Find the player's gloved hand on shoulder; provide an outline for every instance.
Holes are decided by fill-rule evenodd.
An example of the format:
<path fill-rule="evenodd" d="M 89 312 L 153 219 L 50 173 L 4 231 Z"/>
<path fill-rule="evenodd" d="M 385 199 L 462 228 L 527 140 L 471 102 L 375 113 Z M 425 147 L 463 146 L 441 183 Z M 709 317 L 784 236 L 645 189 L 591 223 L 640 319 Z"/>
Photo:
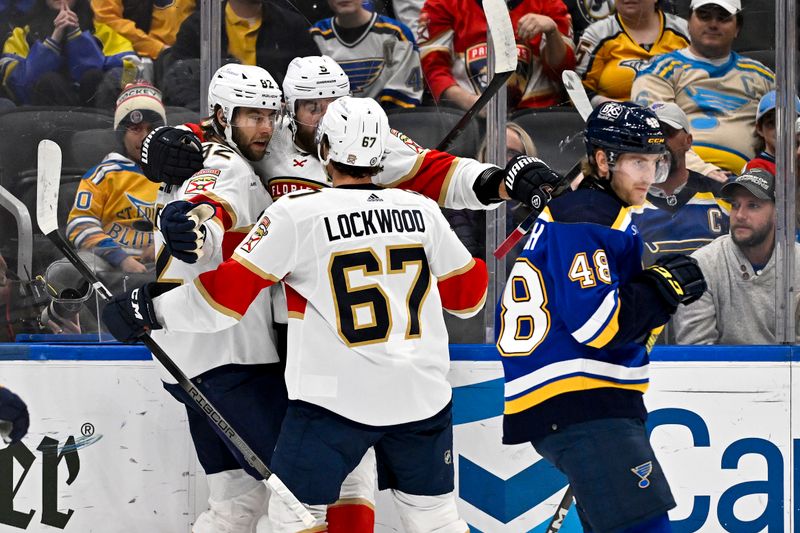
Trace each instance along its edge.
<path fill-rule="evenodd" d="M 153 303 L 155 283 L 148 283 L 141 287 L 112 298 L 103 309 L 102 318 L 109 332 L 118 340 L 125 343 L 136 343 L 141 336 L 148 332 L 162 327 L 157 320 Z"/>
<path fill-rule="evenodd" d="M 203 152 L 201 142 L 193 132 L 182 129 L 166 126 L 162 126 L 152 131 L 144 140 L 142 146 L 142 168 L 146 177 L 151 181 L 171 185 L 180 185 L 191 176 L 203 168 Z"/>
<path fill-rule="evenodd" d="M 658 259 L 655 264 L 645 269 L 641 275 L 647 279 L 652 281 L 666 302 L 675 308 L 681 303 L 687 305 L 699 299 L 708 288 L 702 272 L 696 260 L 688 255 L 670 254 Z"/>
<path fill-rule="evenodd" d="M 27 407 L 23 400 L 17 395 L 8 389 L 0 386 L 0 433 L 5 444 L 19 442 L 27 433 L 29 426 L 29 415 Z"/>
<path fill-rule="evenodd" d="M 512 198 L 540 212 L 552 198 L 564 192 L 569 186 L 568 180 L 551 169 L 546 163 L 535 157 L 524 155 L 513 157 L 506 165 L 504 181 L 507 193 Z"/>
<path fill-rule="evenodd" d="M 206 229 L 202 224 L 214 215 L 214 207 L 207 203 L 196 204 L 186 201 L 175 201 L 166 205 L 159 214 L 158 227 L 164 239 L 166 248 L 169 254 L 180 261 L 188 263 L 196 263 L 200 256 L 200 250 L 205 240 Z"/>

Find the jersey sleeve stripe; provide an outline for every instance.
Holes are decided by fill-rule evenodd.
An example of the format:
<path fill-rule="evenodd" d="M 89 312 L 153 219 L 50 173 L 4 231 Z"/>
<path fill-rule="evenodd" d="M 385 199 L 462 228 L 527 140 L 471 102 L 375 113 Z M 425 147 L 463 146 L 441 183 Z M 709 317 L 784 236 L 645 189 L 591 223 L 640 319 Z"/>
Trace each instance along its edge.
<path fill-rule="evenodd" d="M 598 336 L 601 331 L 607 326 L 611 318 L 615 316 L 615 312 L 618 307 L 618 291 L 615 289 L 607 294 L 599 307 L 591 317 L 578 329 L 572 332 L 571 334 L 575 340 L 581 343 L 586 343 Z"/>
<path fill-rule="evenodd" d="M 268 280 L 233 258 L 223 262 L 217 269 L 202 273 L 195 281 L 195 286 L 210 306 L 215 310 L 220 313 L 238 320 L 244 315 L 250 305 L 256 298 L 262 290 L 275 283 L 274 278 Z M 230 289 L 235 286 L 235 290 Z"/>
<path fill-rule="evenodd" d="M 474 259 L 469 262 L 471 268 L 456 275 L 450 275 L 444 280 L 440 279 L 437 285 L 443 308 L 454 314 L 462 316 L 471 316 L 483 307 L 487 296 L 488 274 L 485 263 L 480 259 Z"/>
<path fill-rule="evenodd" d="M 475 263 L 475 259 L 473 258 L 464 266 L 445 274 L 441 276 L 437 276 L 438 281 L 441 282 L 446 280 L 450 278 L 461 274 L 468 271 L 474 267 Z"/>
<path fill-rule="evenodd" d="M 612 338 L 616 335 L 619 330 L 619 314 L 622 303 L 618 303 L 612 317 L 603 329 L 594 339 L 587 343 L 588 346 L 600 349 L 610 342 Z"/>
<path fill-rule="evenodd" d="M 275 283 L 281 281 L 273 275 L 266 272 L 257 266 L 247 259 L 238 254 L 234 252 L 230 258 L 241 264 L 245 268 L 262 279 Z"/>
<path fill-rule="evenodd" d="M 225 315 L 233 318 L 239 322 L 242 318 L 243 315 L 218 303 L 209 293 L 204 286 L 200 278 L 198 278 L 193 282 L 199 293 L 208 304 L 211 307 L 218 312 Z"/>
<path fill-rule="evenodd" d="M 287 304 L 288 313 L 288 317 L 302 320 L 304 317 L 307 304 L 307 300 L 296 291 L 288 284 L 284 283 L 284 286 Z"/>
<path fill-rule="evenodd" d="M 438 202 L 440 206 L 444 206 L 452 178 L 460 161 L 460 158 L 455 158 L 451 163 L 444 180 L 442 187 L 441 186 Z"/>

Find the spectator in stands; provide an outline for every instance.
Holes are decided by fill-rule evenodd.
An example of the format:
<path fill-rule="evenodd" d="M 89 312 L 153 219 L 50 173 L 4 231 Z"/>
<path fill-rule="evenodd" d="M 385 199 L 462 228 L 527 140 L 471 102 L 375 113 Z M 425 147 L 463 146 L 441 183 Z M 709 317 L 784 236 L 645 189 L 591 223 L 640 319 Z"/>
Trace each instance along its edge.
<path fill-rule="evenodd" d="M 774 256 L 776 215 L 775 202 L 775 180 L 773 175 L 763 169 L 754 169 L 743 174 L 723 187 L 722 192 L 731 202 L 730 233 L 720 237 L 692 254 L 701 267 L 709 288 L 701 299 L 678 310 L 673 319 L 676 341 L 681 344 L 775 344 L 775 289 L 776 269 Z M 794 244 L 795 260 L 794 285 L 800 284 L 800 244 Z M 800 294 L 795 292 L 794 312 L 800 342 L 800 325 L 797 305 Z"/>
<path fill-rule="evenodd" d="M 419 42 L 425 79 L 435 100 L 450 103 L 462 109 L 469 109 L 489 83 L 491 77 L 488 70 L 486 36 L 487 27 L 485 17 L 479 3 L 472 0 L 426 0 L 420 16 Z M 522 0 L 509 5 L 512 24 L 515 30 L 519 63 L 517 71 L 508 83 L 508 109 L 552 106 L 561 102 L 561 71 L 575 67 L 575 59 L 570 18 L 563 0 Z"/>
<path fill-rule="evenodd" d="M 603 20 L 613 15 L 615 10 L 615 0 L 564 0 L 572 19 L 572 24 L 575 42 L 579 42 L 583 33 L 590 25 Z"/>
<path fill-rule="evenodd" d="M 745 170 L 750 170 L 754 168 L 763 168 L 775 175 L 777 175 L 775 157 L 777 136 L 775 120 L 776 94 L 774 90 L 764 95 L 759 103 L 756 115 L 755 136 L 754 148 L 757 155 L 745 165 Z M 797 113 L 800 117 L 800 98 L 796 98 L 796 107 Z M 800 135 L 798 135 L 798 162 L 800 165 Z"/>
<path fill-rule="evenodd" d="M 106 24 L 131 42 L 137 55 L 155 60 L 163 50 L 173 44 L 182 22 L 195 10 L 196 0 L 145 1 L 141 0 L 91 0 L 91 6 L 97 21 Z"/>
<path fill-rule="evenodd" d="M 754 153 L 751 141 L 758 100 L 774 87 L 774 74 L 760 62 L 744 57 L 731 50 L 733 43 L 743 23 L 741 0 L 692 0 L 689 24 L 690 46 L 655 58 L 635 79 L 632 90 L 632 97 L 637 103 L 648 105 L 656 101 L 675 102 L 686 112 L 691 124 L 695 150 L 703 160 L 732 173 L 739 172 Z"/>
<path fill-rule="evenodd" d="M 309 31 L 321 53 L 334 59 L 348 75 L 354 96 L 375 98 L 386 109 L 395 107 L 410 108 L 419 104 L 422 96 L 422 77 L 419 51 L 412 33 L 405 25 L 391 18 L 371 12 L 364 8 L 361 0 L 327 0 L 336 16 L 317 22 Z"/>
<path fill-rule="evenodd" d="M 107 104 L 119 90 L 118 82 L 124 57 L 135 56 L 130 42 L 103 24 L 94 21 L 88 0 L 37 0 L 37 4 L 13 31 L 3 45 L 3 55 L 0 61 L 0 78 L 7 91 L 18 103 L 40 105 L 90 106 Z M 101 87 L 109 94 L 97 94 Z"/>
<path fill-rule="evenodd" d="M 308 32 L 309 24 L 303 17 L 281 0 L 230 0 L 223 2 L 222 9 L 224 21 L 221 33 L 221 47 L 226 61 L 260 66 L 272 73 L 278 83 L 282 83 L 282 76 L 292 59 L 298 56 L 319 55 L 319 51 Z M 195 109 L 199 104 L 200 71 L 199 67 L 201 18 L 201 11 L 196 11 L 182 23 L 174 44 L 163 59 L 166 78 L 170 80 L 163 83 L 166 102 L 171 105 L 185 106 Z"/>
<path fill-rule="evenodd" d="M 691 148 L 693 139 L 686 114 L 674 103 L 656 102 L 649 107 L 659 119 L 671 158 L 669 175 L 664 183 L 655 183 L 649 190 L 642 212 L 634 216 L 633 220 L 639 229 L 645 245 L 643 261 L 647 267 L 664 255 L 673 253 L 688 254 L 711 242 L 718 237 L 728 233 L 728 214 L 730 206 L 720 195 L 722 184 L 687 168 L 686 155 Z"/>
<path fill-rule="evenodd" d="M 77 249 L 90 251 L 106 263 L 98 268 L 102 271 L 117 269 L 130 273 L 144 273 L 152 269 L 154 260 L 152 227 L 158 184 L 147 180 L 140 167 L 142 142 L 149 132 L 167 122 L 159 91 L 150 85 L 134 84 L 125 88 L 118 98 L 114 122 L 121 150 L 107 155 L 103 161 L 85 174 L 77 190 L 74 205 L 69 215 L 66 232 L 69 239 Z"/>
<path fill-rule="evenodd" d="M 630 99 L 631 87 L 636 74 L 655 56 L 689 46 L 687 22 L 682 18 L 666 13 L 659 8 L 659 0 L 628 0 L 617 3 L 615 15 L 594 23 L 585 30 L 578 44 L 576 71 L 580 76 L 594 107 L 607 100 L 625 101 Z"/>

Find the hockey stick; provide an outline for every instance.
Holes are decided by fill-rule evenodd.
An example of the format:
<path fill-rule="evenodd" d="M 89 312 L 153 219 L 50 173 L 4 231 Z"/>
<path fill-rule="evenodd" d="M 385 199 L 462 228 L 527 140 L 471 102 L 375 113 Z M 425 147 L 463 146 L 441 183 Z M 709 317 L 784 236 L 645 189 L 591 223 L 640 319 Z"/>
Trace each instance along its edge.
<path fill-rule="evenodd" d="M 572 103 L 585 122 L 588 118 L 592 111 L 592 107 L 579 76 L 574 71 L 566 70 L 562 74 L 562 80 Z M 496 249 L 492 254 L 498 259 L 504 257 L 531 229 L 541 212 L 534 210 L 520 223 Z M 581 171 L 581 164 L 579 160 L 566 174 L 565 186 L 552 192 L 553 198 L 564 192 Z"/>
<path fill-rule="evenodd" d="M 568 485 L 563 497 L 545 532 L 546 533 L 556 533 L 560 530 L 572 504 L 573 498 L 571 486 Z"/>
<path fill-rule="evenodd" d="M 38 147 L 37 195 L 37 222 L 40 229 L 45 235 L 75 267 L 104 300 L 111 300 L 112 294 L 58 231 L 57 211 L 62 157 L 60 148 L 54 141 L 42 140 Z M 306 527 L 312 527 L 316 520 L 277 476 L 273 474 L 259 457 L 252 450 L 212 404 L 175 364 L 164 351 L 148 334 L 143 334 L 141 340 L 159 362 L 243 456 L 246 461 L 264 478 L 265 482 L 297 515 Z"/>
<path fill-rule="evenodd" d="M 517 70 L 517 51 L 515 34 L 511 21 L 508 8 L 504 0 L 483 0 L 483 8 L 486 18 L 488 28 L 491 34 L 494 62 L 494 71 L 493 76 L 489 84 L 478 99 L 436 147 L 437 151 L 446 151 L 460 134 L 475 114 L 480 112 L 499 89 L 503 87 L 510 76 Z"/>

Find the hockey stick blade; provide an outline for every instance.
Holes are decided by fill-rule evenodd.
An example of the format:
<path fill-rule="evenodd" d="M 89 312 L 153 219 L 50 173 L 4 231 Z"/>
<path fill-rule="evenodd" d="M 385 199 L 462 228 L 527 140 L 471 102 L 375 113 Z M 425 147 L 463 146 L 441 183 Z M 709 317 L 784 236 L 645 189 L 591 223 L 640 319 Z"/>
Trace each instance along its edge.
<path fill-rule="evenodd" d="M 585 122 L 588 118 L 592 111 L 592 106 L 586 92 L 581 80 L 577 73 L 571 70 L 565 70 L 562 74 L 562 80 L 573 105 Z"/>
<path fill-rule="evenodd" d="M 573 498 L 571 486 L 568 486 L 561 501 L 545 532 L 546 533 L 556 533 L 560 530 L 572 504 Z"/>
<path fill-rule="evenodd" d="M 494 251 L 493 254 L 497 259 L 501 259 L 530 231 L 542 210 L 533 210 L 506 238 Z M 564 193 L 569 186 L 580 173 L 581 167 L 580 161 L 569 170 L 565 178 L 565 185 L 559 189 L 552 192 L 552 197 L 554 198 Z"/>
<path fill-rule="evenodd" d="M 516 70 L 518 61 L 516 39 L 508 8 L 504 0 L 483 0 L 483 8 L 491 38 L 494 62 L 494 69 L 493 76 L 489 84 L 478 99 L 439 143 L 435 149 L 439 151 L 446 151 L 462 132 L 473 116 L 480 112 L 494 95 L 503 87 L 508 79 Z"/>
<path fill-rule="evenodd" d="M 36 207 L 37 223 L 41 231 L 78 270 L 81 274 L 104 299 L 111 299 L 111 293 L 80 258 L 59 232 L 57 214 L 62 155 L 60 147 L 55 142 L 48 140 L 43 140 L 38 144 L 37 161 L 37 203 Z"/>
<path fill-rule="evenodd" d="M 57 144 L 47 139 L 39 143 L 37 178 L 37 223 L 42 231 L 47 237 L 94 288 L 104 300 L 109 300 L 114 296 L 58 231 L 57 211 L 61 166 L 61 150 Z M 255 469 L 285 502 L 288 506 L 294 510 L 306 527 L 312 527 L 317 521 L 280 480 L 269 481 L 271 477 L 275 477 L 265 464 L 230 425 L 208 399 L 194 385 L 152 337 L 145 333 L 140 339 L 154 356 L 209 418 L 240 452 L 249 465 Z"/>

